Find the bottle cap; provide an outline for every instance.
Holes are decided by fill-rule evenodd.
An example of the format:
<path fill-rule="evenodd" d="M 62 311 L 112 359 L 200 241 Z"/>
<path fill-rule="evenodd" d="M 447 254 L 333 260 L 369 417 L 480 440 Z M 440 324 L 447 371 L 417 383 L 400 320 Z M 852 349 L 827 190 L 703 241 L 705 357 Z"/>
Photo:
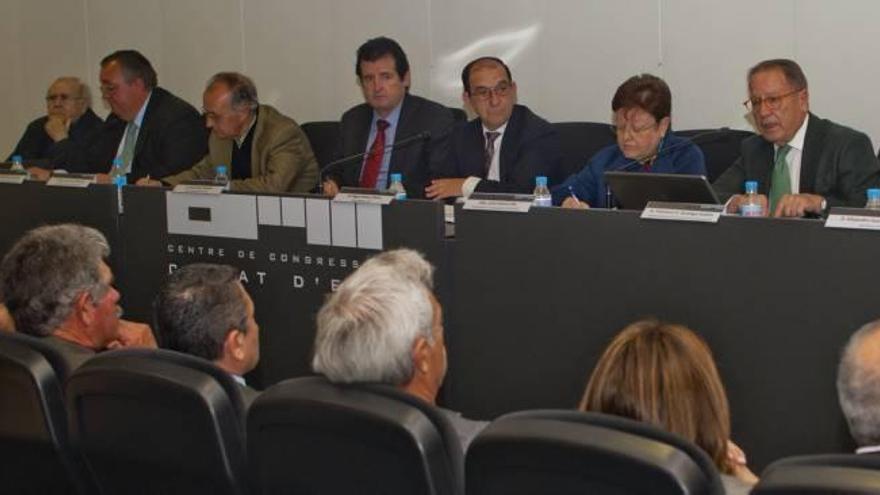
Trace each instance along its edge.
<path fill-rule="evenodd" d="M 398 182 L 402 181 L 402 174 L 400 173 L 393 173 L 389 175 L 392 182 Z"/>
<path fill-rule="evenodd" d="M 538 176 L 535 178 L 535 182 L 536 186 L 542 186 L 546 187 L 547 185 L 547 177 L 545 176 Z"/>
<path fill-rule="evenodd" d="M 19 162 L 23 161 L 22 156 L 20 155 L 14 155 L 11 157 L 11 161 L 14 162 Z"/>
<path fill-rule="evenodd" d="M 880 189 L 876 188 L 872 188 L 867 190 L 867 198 L 870 200 L 880 200 Z"/>
<path fill-rule="evenodd" d="M 217 165 L 215 168 L 215 173 L 219 175 L 226 175 L 227 173 L 227 169 L 226 165 Z"/>
<path fill-rule="evenodd" d="M 746 192 L 756 192 L 758 187 L 758 185 L 757 181 L 746 181 L 745 184 L 745 188 Z"/>

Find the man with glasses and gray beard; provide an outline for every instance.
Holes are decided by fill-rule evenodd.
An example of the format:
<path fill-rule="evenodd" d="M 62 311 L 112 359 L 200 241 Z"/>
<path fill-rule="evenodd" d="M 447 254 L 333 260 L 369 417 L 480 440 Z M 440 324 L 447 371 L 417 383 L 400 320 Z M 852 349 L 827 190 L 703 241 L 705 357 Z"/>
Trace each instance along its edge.
<path fill-rule="evenodd" d="M 535 187 L 535 176 L 546 176 L 550 187 L 562 179 L 562 156 L 559 136 L 550 123 L 535 114 L 527 107 L 517 104 L 517 87 L 512 78 L 510 70 L 502 60 L 494 57 L 481 57 L 466 64 L 461 75 L 464 91 L 462 96 L 464 103 L 475 111 L 478 118 L 454 129 L 450 137 L 450 157 L 425 190 L 426 196 L 432 199 L 442 199 L 462 196 L 467 197 L 473 192 L 531 193 Z"/>
<path fill-rule="evenodd" d="M 71 372 L 97 352 L 107 349 L 123 347 L 157 347 L 149 326 L 120 319 L 119 293 L 113 286 L 113 273 L 105 261 L 110 252 L 106 238 L 94 228 L 73 224 L 38 227 L 28 232 L 13 245 L 0 264 L 0 297 L 12 317 L 17 332 L 37 337 L 58 350 L 64 356 Z"/>
<path fill-rule="evenodd" d="M 852 335 L 844 350 L 838 370 L 837 381 L 837 388 L 840 405 L 849 425 L 850 432 L 858 447 L 856 452 L 860 454 L 880 454 L 880 319 L 865 325 Z"/>
<path fill-rule="evenodd" d="M 433 292 L 433 267 L 416 252 L 407 248 L 382 253 L 370 259 L 341 283 L 317 314 L 317 331 L 312 368 L 333 383 L 380 383 L 394 386 L 431 405 L 435 405 L 437 394 L 443 382 L 447 368 L 442 309 Z M 438 407 L 458 433 L 463 451 L 487 423 L 465 419 L 459 413 Z"/>
<path fill-rule="evenodd" d="M 810 114 L 807 80 L 800 66 L 791 59 L 764 60 L 751 68 L 748 74 L 749 99 L 744 102 L 760 135 L 742 140 L 740 157 L 717 179 L 714 186 L 719 193 L 731 197 L 726 207 L 730 213 L 736 213 L 745 201 L 744 181 L 757 181 L 759 197 L 766 215 L 778 217 L 800 217 L 806 214 L 821 215 L 833 206 L 864 207 L 866 200 L 866 189 L 880 186 L 880 167 L 870 139 L 863 133 Z"/>

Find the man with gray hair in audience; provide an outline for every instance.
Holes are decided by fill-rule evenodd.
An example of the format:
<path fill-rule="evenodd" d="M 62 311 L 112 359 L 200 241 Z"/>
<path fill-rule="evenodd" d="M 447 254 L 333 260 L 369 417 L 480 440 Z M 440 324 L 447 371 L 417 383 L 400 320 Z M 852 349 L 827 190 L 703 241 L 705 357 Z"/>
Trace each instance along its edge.
<path fill-rule="evenodd" d="M 13 245 L 0 264 L 0 297 L 13 319 L 16 331 L 40 338 L 60 351 L 67 361 L 69 369 L 73 370 L 97 352 L 110 348 L 127 347 L 155 347 L 155 341 L 148 325 L 120 320 L 119 292 L 113 287 L 113 273 L 105 261 L 110 251 L 106 238 L 94 228 L 73 224 L 62 224 L 39 227 L 28 232 Z"/>
<path fill-rule="evenodd" d="M 237 72 L 219 72 L 209 80 L 203 95 L 204 113 L 207 127 L 211 129 L 208 154 L 191 168 L 158 181 L 147 178 L 139 179 L 137 185 L 176 185 L 187 180 L 215 178 L 217 166 L 226 165 L 232 191 L 277 193 L 284 192 L 309 192 L 318 184 L 318 166 L 308 139 L 296 122 L 269 105 L 259 104 L 256 87 L 251 79 Z"/>
<path fill-rule="evenodd" d="M 838 370 L 837 388 L 840 404 L 848 423 L 851 434 L 858 446 L 857 454 L 880 453 L 880 320 L 876 320 L 861 327 L 849 340 L 844 350 Z"/>
<path fill-rule="evenodd" d="M 409 249 L 399 249 L 380 254 L 370 259 L 340 284 L 318 313 L 316 340 L 312 368 L 335 383 L 382 383 L 394 386 L 432 405 L 443 382 L 447 367 L 441 306 L 432 291 L 433 267 L 419 254 Z M 457 431 L 463 450 L 487 423 L 465 419 L 459 413 L 439 408 Z"/>
<path fill-rule="evenodd" d="M 160 347 L 204 358 L 230 374 L 242 387 L 242 397 L 249 406 L 259 393 L 246 385 L 243 375 L 253 370 L 259 360 L 259 326 L 255 320 L 253 301 L 239 280 L 239 269 L 226 265 L 197 263 L 184 266 L 172 273 L 156 299 L 156 332 Z"/>

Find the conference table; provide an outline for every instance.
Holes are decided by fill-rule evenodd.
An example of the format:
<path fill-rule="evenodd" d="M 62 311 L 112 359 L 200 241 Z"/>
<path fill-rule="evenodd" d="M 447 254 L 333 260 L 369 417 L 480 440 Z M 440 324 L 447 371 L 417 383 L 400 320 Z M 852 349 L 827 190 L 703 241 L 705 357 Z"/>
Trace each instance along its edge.
<path fill-rule="evenodd" d="M 368 257 L 382 249 L 405 246 L 421 250 L 437 268 L 437 291 L 444 306 L 449 369 L 440 402 L 472 418 L 490 419 L 507 412 L 532 408 L 574 408 L 597 358 L 615 333 L 634 320 L 649 316 L 684 324 L 703 335 L 714 354 L 731 403 L 733 439 L 746 451 L 755 470 L 784 455 L 846 451 L 853 448 L 838 406 L 834 382 L 839 353 L 849 335 L 862 324 L 880 316 L 873 288 L 880 272 L 875 260 L 880 232 L 825 228 L 821 220 L 722 217 L 716 224 L 646 220 L 634 211 L 534 209 L 524 213 L 455 209 L 455 237 L 449 237 L 441 203 L 414 200 L 381 205 L 342 203 L 311 195 L 181 194 L 161 189 L 128 187 L 123 190 L 123 211 L 119 214 L 113 186 L 94 185 L 78 190 L 27 183 L 21 186 L 0 184 L 0 193 L 14 206 L 3 210 L 2 251 L 23 231 L 41 222 L 78 221 L 102 229 L 113 247 L 113 264 L 128 317 L 149 322 L 153 297 L 169 271 L 189 262 L 229 263 L 241 269 L 242 280 L 254 300 L 261 331 L 261 363 L 250 382 L 265 387 L 283 379 L 308 374 L 315 315 L 326 294 Z"/>

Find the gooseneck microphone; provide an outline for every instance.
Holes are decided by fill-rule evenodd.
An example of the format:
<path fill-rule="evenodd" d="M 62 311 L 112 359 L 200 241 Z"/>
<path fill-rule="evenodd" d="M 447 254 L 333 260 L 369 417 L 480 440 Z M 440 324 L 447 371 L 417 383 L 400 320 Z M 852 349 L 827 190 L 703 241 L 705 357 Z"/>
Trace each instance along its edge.
<path fill-rule="evenodd" d="M 338 169 L 343 170 L 353 164 L 360 165 L 360 160 L 369 155 L 372 150 L 368 150 L 347 156 L 330 162 L 321 169 L 321 177 L 324 181 L 327 176 L 327 172 L 333 169 Z M 383 153 L 389 149 L 396 149 L 410 144 L 414 142 L 431 140 L 432 135 L 430 131 L 423 131 L 386 145 L 382 149 Z"/>

